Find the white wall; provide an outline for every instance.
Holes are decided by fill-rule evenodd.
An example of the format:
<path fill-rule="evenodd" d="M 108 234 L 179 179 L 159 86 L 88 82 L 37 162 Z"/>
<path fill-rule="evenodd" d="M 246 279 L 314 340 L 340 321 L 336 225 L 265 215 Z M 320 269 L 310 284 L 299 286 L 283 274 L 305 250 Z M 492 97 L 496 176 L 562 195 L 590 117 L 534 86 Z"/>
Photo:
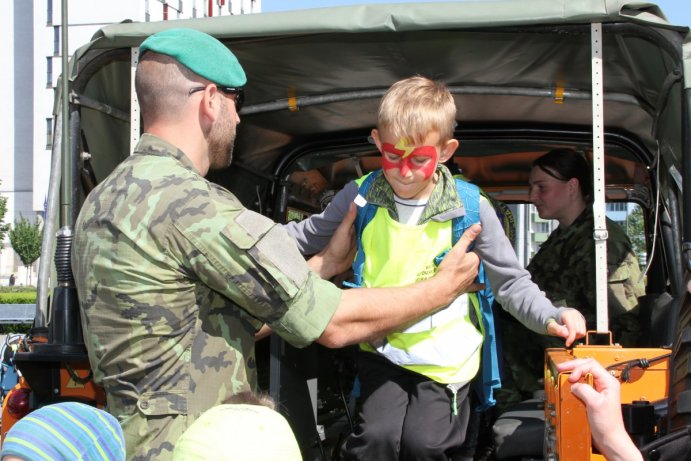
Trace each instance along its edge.
<path fill-rule="evenodd" d="M 6 72 L 3 79 L 4 84 L 0 86 L 0 129 L 0 195 L 6 198 L 9 209 L 4 218 L 5 222 L 11 222 L 14 214 L 14 154 L 14 142 L 12 116 L 14 112 L 14 72 Z M 0 42 L 0 68 L 5 69 L 11 69 L 10 64 L 13 60 L 15 39 L 14 34 L 14 3 L 9 1 L 0 17 L 0 28 L 3 32 Z M 1 276 L 8 276 L 12 269 L 13 255 L 9 254 L 7 249 L 9 244 L 8 239 L 0 243 L 0 285 L 7 285 L 7 280 Z"/>
<path fill-rule="evenodd" d="M 0 110 L 0 193 L 7 199 L 8 210 L 4 217 L 5 223 L 12 223 L 22 215 L 33 221 L 34 216 L 32 204 L 33 178 L 33 128 L 32 115 L 34 111 L 34 94 L 32 84 L 34 72 L 32 24 L 33 2 L 15 0 L 6 4 L 3 13 L 0 17 L 0 25 L 3 35 L 0 45 L 2 52 L 0 64 L 4 76 L 0 96 L 2 103 Z M 7 236 L 0 249 L 0 284 L 5 285 L 9 274 L 17 271 L 20 264 L 9 244 Z"/>

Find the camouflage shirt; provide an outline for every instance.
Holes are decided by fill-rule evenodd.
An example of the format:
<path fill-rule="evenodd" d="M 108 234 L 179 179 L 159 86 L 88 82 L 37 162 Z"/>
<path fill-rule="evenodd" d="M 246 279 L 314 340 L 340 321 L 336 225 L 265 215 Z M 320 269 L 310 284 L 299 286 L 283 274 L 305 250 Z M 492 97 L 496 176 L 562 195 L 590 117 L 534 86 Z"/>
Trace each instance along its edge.
<path fill-rule="evenodd" d="M 248 210 L 227 190 L 202 178 L 184 153 L 159 138 L 144 134 L 134 153 L 88 195 L 76 224 L 72 262 L 82 308 L 84 335 L 95 380 L 106 389 L 109 411 L 119 418 L 125 433 L 129 459 L 170 459 L 174 442 L 201 412 L 224 401 L 232 394 L 255 388 L 254 332 L 264 321 L 294 346 L 305 346 L 320 336 L 340 301 L 340 290 L 311 273 L 291 238 L 269 219 Z"/>
<path fill-rule="evenodd" d="M 567 229 L 557 228 L 543 244 L 528 266 L 533 279 L 552 301 L 559 304 L 579 309 L 585 317 L 589 329 L 596 330 L 595 261 L 595 244 L 593 238 L 593 215 L 591 206 L 587 208 Z M 612 332 L 614 341 L 628 347 L 637 346 L 641 331 L 637 306 L 639 297 L 645 294 L 644 283 L 641 279 L 640 269 L 628 238 L 620 226 L 608 219 L 607 224 L 608 231 L 607 250 L 609 327 Z M 544 387 L 539 381 L 544 375 L 544 348 L 564 348 L 563 339 L 539 335 L 521 327 L 510 317 L 502 316 L 498 319 L 504 360 L 503 388 L 496 394 L 500 412 L 531 396 L 534 391 Z"/>
<path fill-rule="evenodd" d="M 546 293 L 548 297 L 555 302 L 577 308 L 583 313 L 587 321 L 589 329 L 595 329 L 596 325 L 595 314 L 596 310 L 595 279 L 595 243 L 593 239 L 593 213 L 591 207 L 587 207 L 567 229 L 557 228 L 541 246 L 538 252 L 532 259 L 528 267 L 533 279 Z M 609 316 L 612 321 L 611 328 L 615 334 L 615 341 L 621 340 L 622 344 L 634 342 L 640 330 L 635 313 L 627 314 L 637 307 L 639 297 L 646 293 L 638 262 L 629 239 L 621 227 L 607 218 L 608 239 L 607 244 L 608 297 Z"/>

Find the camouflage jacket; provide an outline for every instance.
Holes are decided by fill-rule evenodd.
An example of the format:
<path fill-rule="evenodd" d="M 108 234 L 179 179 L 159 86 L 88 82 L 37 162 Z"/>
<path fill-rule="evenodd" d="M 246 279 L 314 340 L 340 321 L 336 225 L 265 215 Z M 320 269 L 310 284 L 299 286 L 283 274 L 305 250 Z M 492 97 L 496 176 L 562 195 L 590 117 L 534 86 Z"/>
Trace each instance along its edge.
<path fill-rule="evenodd" d="M 586 207 L 582 214 L 566 229 L 557 228 L 541 246 L 538 252 L 531 260 L 528 268 L 534 280 L 546 293 L 548 297 L 556 303 L 578 308 L 585 315 L 589 329 L 595 329 L 596 325 L 595 313 L 596 309 L 595 290 L 595 244 L 593 238 L 593 213 L 591 207 Z M 622 343 L 630 343 L 640 329 L 636 316 L 637 311 L 631 312 L 638 306 L 638 298 L 646 293 L 638 262 L 629 239 L 621 227 L 607 218 L 608 239 L 607 244 L 608 295 L 609 316 L 612 323 L 611 328 L 615 333 L 615 341 L 627 337 Z"/>
<path fill-rule="evenodd" d="M 184 153 L 159 138 L 144 134 L 134 154 L 124 161 L 88 195 L 76 224 L 72 263 L 81 304 L 84 336 L 96 382 L 105 387 L 109 411 L 119 418 L 125 432 L 129 459 L 169 459 L 174 442 L 201 412 L 224 401 L 232 394 L 254 388 L 256 381 L 253 334 L 264 321 L 294 346 L 305 346 L 320 336 L 340 301 L 340 290 L 310 271 L 287 232 L 270 220 L 247 209 L 227 190 L 202 178 Z"/>

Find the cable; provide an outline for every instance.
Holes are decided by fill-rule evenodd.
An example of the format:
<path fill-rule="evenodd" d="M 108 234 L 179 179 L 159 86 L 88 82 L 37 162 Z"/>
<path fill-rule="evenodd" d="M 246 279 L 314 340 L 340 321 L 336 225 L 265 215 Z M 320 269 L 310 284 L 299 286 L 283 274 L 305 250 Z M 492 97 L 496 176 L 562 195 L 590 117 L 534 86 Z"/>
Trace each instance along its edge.
<path fill-rule="evenodd" d="M 660 197 L 661 193 L 659 180 L 660 174 L 661 152 L 658 140 L 657 144 L 656 163 L 655 167 L 656 183 L 657 187 L 656 189 L 655 210 L 654 215 L 653 234 L 651 244 L 651 252 L 646 263 L 646 268 L 642 271 L 638 282 L 640 283 L 648 272 L 651 266 L 655 252 L 657 236 L 660 208 Z"/>
<path fill-rule="evenodd" d="M 639 358 L 617 363 L 610 365 L 605 368 L 608 370 L 617 369 L 622 367 L 620 379 L 624 382 L 629 382 L 631 369 L 635 367 L 639 367 L 643 369 L 649 368 L 651 364 L 667 358 L 671 356 L 671 353 L 667 353 L 650 359 L 644 358 Z"/>

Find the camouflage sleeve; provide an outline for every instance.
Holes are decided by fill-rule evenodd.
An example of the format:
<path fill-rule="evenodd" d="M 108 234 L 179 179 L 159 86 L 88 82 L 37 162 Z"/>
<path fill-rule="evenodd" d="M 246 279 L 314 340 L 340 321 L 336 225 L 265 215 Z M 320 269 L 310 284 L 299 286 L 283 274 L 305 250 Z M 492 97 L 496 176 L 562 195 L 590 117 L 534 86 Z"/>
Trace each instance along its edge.
<path fill-rule="evenodd" d="M 609 236 L 607 244 L 608 248 L 607 254 L 608 266 L 608 302 L 611 319 L 636 308 L 638 304 L 638 298 L 645 294 L 645 285 L 637 258 L 632 249 L 631 243 L 621 227 L 613 222 L 608 222 Z"/>
<path fill-rule="evenodd" d="M 579 309 L 587 319 L 589 329 L 596 326 L 595 245 L 592 235 L 592 220 L 583 219 L 576 222 L 552 241 L 552 235 L 531 261 L 528 267 L 534 279 L 546 292 L 548 297 L 558 304 L 564 304 Z M 608 220 L 609 234 L 607 244 L 608 276 L 608 302 L 611 320 L 633 309 L 637 304 L 637 298 L 644 293 L 643 282 L 640 277 L 640 270 L 631 249 L 628 238 L 616 224 Z"/>
<path fill-rule="evenodd" d="M 579 309 L 585 316 L 590 323 L 590 316 L 594 316 L 596 302 L 595 285 L 595 254 L 594 241 L 592 237 L 592 230 L 588 228 L 586 232 L 574 235 L 566 241 L 562 253 L 554 256 L 564 259 L 563 271 L 559 274 L 562 278 L 558 286 L 567 305 Z"/>
<path fill-rule="evenodd" d="M 589 311 L 594 311 L 594 292 L 593 288 L 594 274 L 594 268 L 592 230 L 583 233 L 578 230 L 575 224 L 564 231 L 555 230 L 541 246 L 538 252 L 531 260 L 527 268 L 531 274 L 533 279 L 546 294 L 548 298 L 558 305 L 565 305 L 579 309 L 588 319 Z"/>
<path fill-rule="evenodd" d="M 176 222 L 170 240 L 181 256 L 180 266 L 190 269 L 188 276 L 197 278 L 212 289 L 226 296 L 253 316 L 270 325 L 274 331 L 292 344 L 299 347 L 309 344 L 321 335 L 340 302 L 340 290 L 311 272 L 296 246 L 283 228 L 267 218 L 244 208 L 236 199 L 229 194 L 221 200 L 213 200 L 203 208 L 212 206 L 214 210 L 201 213 L 183 213 Z"/>

